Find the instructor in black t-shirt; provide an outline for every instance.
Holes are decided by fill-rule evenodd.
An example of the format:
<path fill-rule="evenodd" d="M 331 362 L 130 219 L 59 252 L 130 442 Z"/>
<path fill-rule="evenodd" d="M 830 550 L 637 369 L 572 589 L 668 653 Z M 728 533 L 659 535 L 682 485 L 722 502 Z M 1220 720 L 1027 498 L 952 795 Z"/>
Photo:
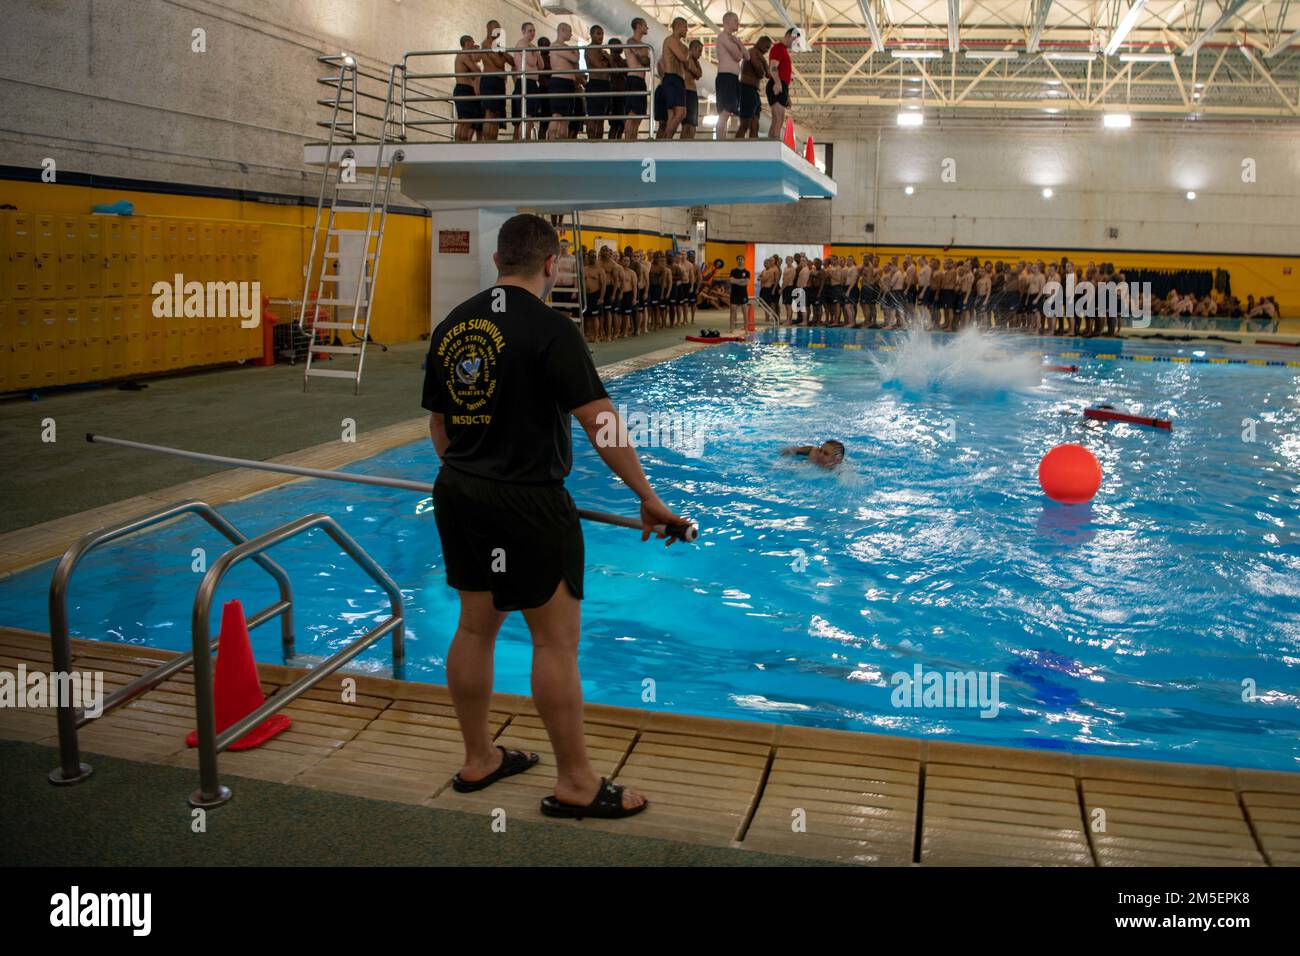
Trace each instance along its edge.
<path fill-rule="evenodd" d="M 562 484 L 572 465 L 570 414 L 578 419 L 607 466 L 640 498 L 644 541 L 657 525 L 683 522 L 654 494 L 573 321 L 544 304 L 556 281 L 559 239 L 551 225 L 536 215 L 516 215 L 501 227 L 494 259 L 499 271 L 497 284 L 453 309 L 433 332 L 427 359 L 422 404 L 430 413 L 430 435 L 442 463 L 434 487 L 435 513 L 449 585 L 459 591 L 460 617 L 447 658 L 447 679 L 465 744 L 465 762 L 452 784 L 460 792 L 477 790 L 535 765 L 538 756 L 494 745 L 489 718 L 495 636 L 509 611 L 522 610 L 534 643 L 531 691 L 556 755 L 557 778 L 554 794 L 542 800 L 542 813 L 554 816 L 622 817 L 645 810 L 647 799 L 595 774 L 585 748 L 580 675 L 577 664 L 584 563 L 582 534 L 576 507 Z"/>

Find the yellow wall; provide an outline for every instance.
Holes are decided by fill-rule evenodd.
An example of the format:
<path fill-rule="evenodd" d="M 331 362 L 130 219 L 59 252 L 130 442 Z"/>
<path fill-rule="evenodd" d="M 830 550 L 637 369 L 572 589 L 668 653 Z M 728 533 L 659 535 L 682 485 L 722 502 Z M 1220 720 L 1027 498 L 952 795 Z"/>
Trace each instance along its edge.
<path fill-rule="evenodd" d="M 134 204 L 136 218 L 260 224 L 262 239 L 259 275 L 263 294 L 273 298 L 300 299 L 303 286 L 303 262 L 310 248 L 314 207 L 101 188 L 0 180 L 0 204 L 8 203 L 24 212 L 89 214 L 93 205 L 126 199 Z M 430 301 L 430 218 L 390 212 L 387 220 L 371 329 L 374 339 L 387 343 L 415 340 L 428 329 Z M 8 297 L 8 292 L 0 288 L 0 301 Z"/>

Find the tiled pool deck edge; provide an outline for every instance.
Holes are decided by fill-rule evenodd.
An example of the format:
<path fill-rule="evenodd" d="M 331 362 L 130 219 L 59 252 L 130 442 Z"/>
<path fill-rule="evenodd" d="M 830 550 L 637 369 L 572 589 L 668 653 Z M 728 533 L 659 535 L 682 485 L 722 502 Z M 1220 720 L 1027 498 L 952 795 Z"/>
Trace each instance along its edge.
<path fill-rule="evenodd" d="M 446 687 L 338 672 L 283 710 L 295 721 L 288 731 L 259 748 L 220 756 L 222 779 L 237 795 L 225 812 L 238 813 L 239 776 L 405 803 L 484 814 L 486 839 L 494 810 L 530 820 L 864 865 L 1300 866 L 1300 774 L 961 744 L 947 741 L 711 718 L 592 704 L 585 705 L 589 751 L 598 772 L 648 793 L 651 811 L 626 821 L 554 821 L 541 817 L 537 803 L 553 784 L 554 759 L 530 697 L 495 694 L 491 722 L 498 742 L 542 754 L 539 768 L 475 794 L 456 794 L 448 785 L 463 756 L 449 694 Z M 82 729 L 79 740 L 85 753 L 195 769 L 195 752 L 183 744 L 193 723 L 192 675 L 187 671 Z M 75 639 L 74 669 L 104 672 L 106 693 L 174 656 L 175 651 Z M 50 668 L 49 637 L 28 631 L 0 628 L 0 670 Z M 52 710 L 0 709 L 0 737 L 57 746 Z M 304 673 L 298 668 L 260 664 L 263 692 L 272 695 Z M 355 679 L 354 698 L 345 702 L 342 680 Z"/>

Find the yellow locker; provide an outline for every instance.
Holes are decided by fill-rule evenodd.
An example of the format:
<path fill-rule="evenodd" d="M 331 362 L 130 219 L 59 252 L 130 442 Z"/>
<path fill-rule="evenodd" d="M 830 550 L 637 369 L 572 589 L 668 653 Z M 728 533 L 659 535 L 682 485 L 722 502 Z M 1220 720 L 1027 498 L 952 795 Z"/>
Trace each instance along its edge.
<path fill-rule="evenodd" d="M 128 334 L 128 314 L 135 300 L 131 299 L 108 299 L 103 301 L 102 322 L 103 354 L 103 365 L 100 377 L 110 379 L 120 378 L 128 374 L 127 354 Z"/>
<path fill-rule="evenodd" d="M 163 323 L 166 330 L 166 335 L 163 356 L 163 368 L 168 370 L 181 368 L 186 365 L 186 334 L 190 321 L 181 316 L 174 315 L 158 320 Z"/>
<path fill-rule="evenodd" d="M 97 298 L 103 294 L 104 282 L 104 267 L 101 232 L 102 216 L 83 216 L 81 220 L 80 248 L 81 252 L 81 273 L 80 294 L 81 298 Z"/>
<path fill-rule="evenodd" d="M 35 297 L 43 299 L 58 298 L 60 294 L 59 289 L 59 256 L 58 217 L 51 214 L 36 214 L 33 218 L 33 236 L 32 240 L 33 258 L 34 291 Z"/>
<path fill-rule="evenodd" d="M 168 334 L 168 319 L 154 315 L 155 298 L 149 297 L 142 300 L 141 319 L 142 323 L 142 372 L 156 372 L 167 368 L 166 361 Z"/>
<path fill-rule="evenodd" d="M 104 216 L 100 227 L 105 280 L 102 295 L 115 297 L 125 294 L 127 265 L 125 251 L 125 224 L 121 218 L 116 216 Z"/>
<path fill-rule="evenodd" d="M 180 225 L 181 245 L 180 266 L 176 271 L 183 275 L 182 284 L 197 280 L 201 281 L 199 274 L 200 265 L 199 246 L 199 223 L 188 221 L 182 221 Z"/>
<path fill-rule="evenodd" d="M 229 241 L 229 247 L 231 263 L 231 272 L 234 279 L 241 282 L 250 280 L 247 271 L 247 251 L 246 247 L 247 227 L 242 224 L 232 224 L 230 228 Z"/>
<path fill-rule="evenodd" d="M 216 224 L 211 222 L 200 222 L 198 226 L 199 246 L 199 273 L 197 277 L 201 282 L 215 281 L 218 277 L 217 268 L 217 233 Z"/>
<path fill-rule="evenodd" d="M 23 390 L 35 387 L 37 321 L 36 308 L 31 302 L 8 303 L 9 341 L 11 346 L 9 374 L 10 382 L 9 388 L 13 390 Z"/>
<path fill-rule="evenodd" d="M 58 347 L 57 384 L 70 384 L 89 380 L 86 364 L 88 354 L 86 339 L 86 324 L 84 320 L 88 302 L 84 300 L 60 301 L 56 307 L 58 330 Z"/>
<path fill-rule="evenodd" d="M 148 370 L 148 337 L 150 328 L 148 318 L 151 306 L 151 298 L 142 296 L 124 300 L 124 344 L 123 349 L 124 375 L 133 376 L 141 374 Z"/>
<path fill-rule="evenodd" d="M 15 388 L 11 380 L 14 331 L 10 323 L 10 304 L 6 301 L 0 299 L 0 395 Z"/>
<path fill-rule="evenodd" d="M 108 300 L 89 300 L 82 302 L 81 317 L 83 351 L 82 364 L 82 381 L 100 380 L 106 377 L 106 317 L 108 305 Z"/>
<path fill-rule="evenodd" d="M 228 223 L 214 223 L 213 228 L 215 236 L 214 246 L 215 252 L 213 280 L 221 282 L 239 281 L 239 277 L 233 273 L 232 239 L 231 234 L 232 226 Z"/>
<path fill-rule="evenodd" d="M 261 225 L 250 224 L 246 226 L 245 248 L 247 278 L 248 282 L 261 280 L 260 267 L 260 257 L 262 237 Z"/>
<path fill-rule="evenodd" d="M 80 243 L 81 225 L 79 216 L 64 215 L 57 218 L 58 241 L 58 298 L 74 298 L 80 295 L 82 278 L 82 255 Z"/>
<path fill-rule="evenodd" d="M 146 280 L 145 263 L 143 256 L 143 223 L 126 217 L 122 222 L 122 241 L 125 264 L 125 277 L 123 294 L 129 296 L 138 296 L 149 292 L 149 285 Z"/>
<path fill-rule="evenodd" d="M 176 274 L 182 272 L 184 261 L 184 236 L 183 223 L 176 220 L 163 220 L 161 224 L 163 267 L 161 278 L 169 283 L 173 282 Z"/>
<path fill-rule="evenodd" d="M 173 277 L 167 274 L 164 238 L 164 225 L 160 219 L 145 219 L 141 221 L 143 270 L 145 285 L 140 294 L 151 295 L 154 283 L 161 281 L 171 282 Z"/>
<path fill-rule="evenodd" d="M 32 240 L 33 218 L 30 214 L 10 211 L 3 213 L 3 231 L 0 235 L 4 245 L 0 252 L 0 259 L 5 269 L 0 297 L 11 299 L 28 299 L 33 297 L 34 275 Z"/>
<path fill-rule="evenodd" d="M 36 388 L 52 386 L 60 382 L 64 318 L 59 310 L 62 303 L 50 302 L 34 303 L 32 310 L 34 345 L 32 384 Z"/>

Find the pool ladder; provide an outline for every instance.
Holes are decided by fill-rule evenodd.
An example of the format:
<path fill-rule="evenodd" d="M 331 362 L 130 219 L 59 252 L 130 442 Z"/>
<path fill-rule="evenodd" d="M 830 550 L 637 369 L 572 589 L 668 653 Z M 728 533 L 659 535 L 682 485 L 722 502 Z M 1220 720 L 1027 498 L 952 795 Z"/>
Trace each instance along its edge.
<path fill-rule="evenodd" d="M 404 656 L 404 608 L 400 590 L 390 577 L 328 514 L 308 514 L 249 540 L 208 503 L 190 499 L 86 534 L 65 551 L 54 572 L 48 594 L 53 671 L 57 675 L 72 675 L 72 654 L 67 609 L 67 589 L 72 573 L 86 554 L 108 543 L 188 514 L 198 515 L 233 544 L 207 570 L 198 586 L 192 610 L 192 649 L 118 689 L 104 700 L 99 717 L 143 694 L 192 665 L 194 670 L 195 713 L 198 738 L 200 786 L 188 799 L 191 807 L 216 807 L 231 799 L 231 791 L 218 782 L 217 755 L 261 722 L 283 708 L 391 632 L 394 672 L 399 675 Z M 287 661 L 294 655 L 291 581 L 283 568 L 264 554 L 268 549 L 316 528 L 322 529 L 388 595 L 391 613 L 386 619 L 271 697 L 259 708 L 220 734 L 216 734 L 211 656 L 218 644 L 210 633 L 210 610 L 218 586 L 233 566 L 250 559 L 269 573 L 279 588 L 279 599 L 248 619 L 249 631 L 276 616 L 280 617 L 282 646 Z M 59 786 L 79 783 L 91 776 L 92 768 L 80 759 L 77 730 L 94 719 L 77 710 L 64 695 L 56 708 L 61 765 L 49 774 L 50 782 Z"/>

